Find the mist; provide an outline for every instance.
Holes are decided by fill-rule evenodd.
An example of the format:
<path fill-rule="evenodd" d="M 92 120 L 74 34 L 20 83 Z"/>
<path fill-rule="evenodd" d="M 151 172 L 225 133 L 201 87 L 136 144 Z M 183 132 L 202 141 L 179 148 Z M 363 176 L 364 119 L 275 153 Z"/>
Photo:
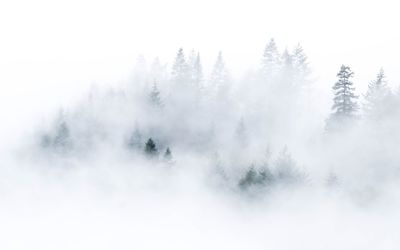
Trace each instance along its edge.
<path fill-rule="evenodd" d="M 400 106 L 399 76 L 396 66 L 398 36 L 393 27 L 397 20 L 394 4 L 388 1 L 377 3 L 337 2 L 323 5 L 317 1 L 246 2 L 206 1 L 202 4 L 175 0 L 171 2 L 149 1 L 145 3 L 120 1 L 99 3 L 83 1 L 65 4 L 40 1 L 34 4 L 25 1 L 0 3 L 0 27 L 5 38 L 0 40 L 0 219 L 0 248 L 7 249 L 365 249 L 398 249 L 400 241 L 396 233 L 399 228 L 400 132 Z"/>

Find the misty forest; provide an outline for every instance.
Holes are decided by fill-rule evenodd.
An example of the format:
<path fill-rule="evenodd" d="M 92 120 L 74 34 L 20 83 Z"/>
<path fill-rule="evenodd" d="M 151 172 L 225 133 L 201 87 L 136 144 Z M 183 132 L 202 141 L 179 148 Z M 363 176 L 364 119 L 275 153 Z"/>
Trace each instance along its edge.
<path fill-rule="evenodd" d="M 353 83 L 354 73 L 349 65 L 338 65 L 336 77 L 332 74 L 331 109 L 320 116 L 318 101 L 318 81 L 314 77 L 310 61 L 300 44 L 290 49 L 280 50 L 272 38 L 261 52 L 257 66 L 238 79 L 233 77 L 222 52 L 218 53 L 208 72 L 203 67 L 200 51 L 184 51 L 181 47 L 169 64 L 156 59 L 147 62 L 144 56 L 139 56 L 130 81 L 119 88 L 108 89 L 94 86 L 81 101 L 73 105 L 62 108 L 37 125 L 30 137 L 31 143 L 18 151 L 22 160 L 40 162 L 42 166 L 48 166 L 46 171 L 65 172 L 96 162 L 91 168 L 91 172 L 102 171 L 100 166 L 107 166 L 109 172 L 122 168 L 129 173 L 125 177 L 125 184 L 164 185 L 178 176 L 180 181 L 187 179 L 187 185 L 194 179 L 213 192 L 253 202 L 266 201 L 280 192 L 295 193 L 300 190 L 347 197 L 357 204 L 368 205 L 374 202 L 387 187 L 398 183 L 400 179 L 399 118 L 400 92 L 389 87 L 387 78 L 383 69 L 376 69 L 376 77 L 365 83 Z M 354 86 L 368 85 L 365 93 L 358 92 Z"/>
<path fill-rule="evenodd" d="M 398 249 L 400 193 L 400 89 L 391 71 L 378 67 L 370 72 L 347 63 L 346 58 L 324 75 L 324 79 L 319 78 L 326 65 L 318 68 L 306 49 L 299 44 L 282 45 L 267 37 L 248 62 L 239 55 L 211 49 L 203 51 L 173 45 L 169 55 L 164 57 L 135 53 L 130 61 L 122 63 L 129 72 L 123 80 L 112 77 L 109 83 L 96 82 L 78 87 L 76 98 L 62 102 L 70 83 L 67 75 L 74 63 L 59 64 L 66 70 L 51 72 L 53 63 L 44 63 L 44 71 L 27 70 L 37 63 L 27 63 L 24 70 L 10 71 L 5 96 L 12 90 L 17 98 L 18 87 L 12 87 L 12 79 L 20 74 L 34 90 L 37 86 L 31 76 L 53 75 L 51 81 L 30 100 L 23 98 L 3 103 L 11 118 L 19 113 L 25 122 L 18 128 L 0 129 L 4 133 L 0 147 L 0 249 L 117 249 L 200 249 L 264 249 L 283 250 L 304 249 L 333 250 Z M 88 62 L 73 73 L 78 78 L 92 63 Z M 105 68 L 120 66 L 115 58 Z M 94 64 L 95 74 L 101 74 L 99 64 Z M 58 97 L 55 90 L 46 90 L 52 86 L 60 89 Z M 44 99 L 54 99 L 51 105 Z M 31 105 L 40 111 L 35 114 Z M 366 76 L 364 82 L 358 74 Z M 20 111 L 13 111 L 20 104 Z"/>
<path fill-rule="evenodd" d="M 310 0 L 244 1 L 210 0 L 193 1 L 189 0 L 81 0 L 59 1 L 0 0 L 0 250 L 400 250 L 400 72 L 397 60 L 400 56 L 399 3 L 392 0 L 370 1 L 342 0 L 328 1 Z"/>

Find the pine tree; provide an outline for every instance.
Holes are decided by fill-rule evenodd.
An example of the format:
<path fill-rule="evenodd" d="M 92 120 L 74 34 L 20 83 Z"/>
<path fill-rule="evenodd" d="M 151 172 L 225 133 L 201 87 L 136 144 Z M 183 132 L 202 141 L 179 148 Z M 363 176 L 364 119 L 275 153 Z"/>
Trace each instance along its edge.
<path fill-rule="evenodd" d="M 188 60 L 189 76 L 190 88 L 187 89 L 186 93 L 185 93 L 188 99 L 193 99 L 193 104 L 197 105 L 199 102 L 202 96 L 204 90 L 203 87 L 203 75 L 202 66 L 199 53 L 196 54 L 194 50 L 192 50 Z"/>
<path fill-rule="evenodd" d="M 388 98 L 391 90 L 387 87 L 386 77 L 384 72 L 382 68 L 377 75 L 375 80 L 369 83 L 367 92 L 364 97 L 365 97 L 365 102 L 363 107 L 365 115 L 369 118 L 376 119 L 383 116 L 385 114 Z"/>
<path fill-rule="evenodd" d="M 132 149 L 141 149 L 142 147 L 142 136 L 138 128 L 135 128 L 134 132 L 131 135 L 128 141 L 128 147 Z"/>
<path fill-rule="evenodd" d="M 200 90 L 203 86 L 202 87 L 203 79 L 203 71 L 201 62 L 200 55 L 198 52 L 197 55 L 194 61 L 192 68 L 192 80 L 197 88 Z"/>
<path fill-rule="evenodd" d="M 155 143 L 152 139 L 153 138 L 149 138 L 145 145 L 145 153 L 150 157 L 154 157 L 158 155 L 158 150 Z"/>
<path fill-rule="evenodd" d="M 276 74 L 278 69 L 279 68 L 281 63 L 280 59 L 280 55 L 276 44 L 274 39 L 271 39 L 264 49 L 264 51 L 261 64 L 261 72 L 264 77 L 270 78 Z"/>
<path fill-rule="evenodd" d="M 72 142 L 71 137 L 70 130 L 65 117 L 64 113 L 61 111 L 56 123 L 56 129 L 55 134 L 52 141 L 53 146 L 56 150 L 63 151 L 67 150 L 68 148 L 72 146 Z"/>
<path fill-rule="evenodd" d="M 275 163 L 276 174 L 276 178 L 280 183 L 285 184 L 297 184 L 302 183 L 307 181 L 306 175 L 298 169 L 296 163 L 288 151 L 286 147 L 281 151 Z"/>
<path fill-rule="evenodd" d="M 239 187 L 244 190 L 254 189 L 255 188 L 260 188 L 264 187 L 272 181 L 273 179 L 272 173 L 268 170 L 270 169 L 265 168 L 261 170 L 256 170 L 254 165 L 251 165 L 250 167 L 243 178 L 239 181 Z"/>
<path fill-rule="evenodd" d="M 282 55 L 281 59 L 282 65 L 281 64 L 280 78 L 282 82 L 281 86 L 284 93 L 289 93 L 287 92 L 293 91 L 294 83 L 293 84 L 294 78 L 293 79 L 294 73 L 293 57 L 292 56 L 286 48 Z"/>
<path fill-rule="evenodd" d="M 162 103 L 160 95 L 160 91 L 158 89 L 156 81 L 154 81 L 153 84 L 153 86 L 149 95 L 150 104 L 156 107 L 161 107 L 162 105 Z"/>
<path fill-rule="evenodd" d="M 169 147 L 168 146 L 165 152 L 163 157 L 165 162 L 170 163 L 172 162 L 173 158 L 171 151 Z"/>
<path fill-rule="evenodd" d="M 306 79 L 310 73 L 310 71 L 308 63 L 308 59 L 301 45 L 299 43 L 294 49 L 292 54 L 293 62 L 293 66 L 296 72 L 297 76 L 303 79 L 303 80 L 307 80 Z"/>
<path fill-rule="evenodd" d="M 348 125 L 348 122 L 355 118 L 358 107 L 357 98 L 359 97 L 354 94 L 355 89 L 351 80 L 354 74 L 348 66 L 342 65 L 340 70 L 338 74 L 337 73 L 338 80 L 332 88 L 334 91 L 334 103 L 332 107 L 333 112 L 328 120 L 327 127 L 328 130 L 332 129 L 336 129 L 341 126 Z"/>
<path fill-rule="evenodd" d="M 253 164 L 246 173 L 244 177 L 240 180 L 239 185 L 242 189 L 246 189 L 249 188 L 249 187 L 259 183 L 258 176 L 258 174 L 254 168 Z"/>
<path fill-rule="evenodd" d="M 229 87 L 230 75 L 225 65 L 223 58 L 221 50 L 218 54 L 217 59 L 215 63 L 211 74 L 210 79 L 211 90 L 213 94 L 220 97 L 227 92 Z"/>
<path fill-rule="evenodd" d="M 188 74 L 188 67 L 183 50 L 184 49 L 180 48 L 177 53 L 174 64 L 173 63 L 172 74 L 172 80 L 175 81 L 176 84 L 183 84 L 187 83 L 189 77 Z"/>

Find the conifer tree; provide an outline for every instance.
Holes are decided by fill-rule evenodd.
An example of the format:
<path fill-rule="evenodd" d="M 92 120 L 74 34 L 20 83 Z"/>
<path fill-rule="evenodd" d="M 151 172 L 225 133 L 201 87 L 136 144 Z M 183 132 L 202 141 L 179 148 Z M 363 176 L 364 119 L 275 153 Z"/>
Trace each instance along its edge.
<path fill-rule="evenodd" d="M 279 67 L 280 67 L 281 61 L 280 59 L 281 57 L 274 39 L 272 38 L 268 43 L 265 48 L 264 51 L 262 58 L 261 65 L 261 72 L 264 77 L 270 78 L 276 74 Z"/>
<path fill-rule="evenodd" d="M 158 155 L 158 150 L 155 143 L 152 138 L 149 138 L 145 145 L 145 153 L 150 157 L 154 157 Z"/>
<path fill-rule="evenodd" d="M 298 169 L 296 163 L 288 151 L 287 147 L 285 147 L 280 153 L 275 163 L 275 167 L 276 173 L 275 175 L 277 180 L 278 181 L 283 184 L 297 184 L 302 183 L 306 181 L 306 175 Z"/>
<path fill-rule="evenodd" d="M 151 104 L 152 105 L 156 107 L 161 107 L 162 105 L 162 103 L 160 95 L 160 91 L 158 89 L 156 81 L 154 81 L 153 84 L 151 91 L 149 95 L 149 99 Z"/>
<path fill-rule="evenodd" d="M 260 188 L 266 186 L 269 182 L 273 180 L 273 178 L 272 173 L 268 170 L 270 169 L 265 168 L 261 170 L 256 170 L 254 165 L 251 165 L 250 167 L 243 178 L 239 181 L 239 187 L 244 190 L 247 190 L 256 188 Z"/>
<path fill-rule="evenodd" d="M 358 110 L 357 96 L 354 94 L 355 89 L 351 80 L 354 74 L 348 66 L 342 65 L 340 70 L 338 74 L 337 73 L 338 80 L 332 88 L 334 91 L 334 103 L 332 107 L 333 112 L 327 122 L 327 130 L 336 129 L 342 126 L 348 125 L 348 121 L 349 122 L 356 117 L 356 113 Z"/>
<path fill-rule="evenodd" d="M 65 117 L 65 114 L 61 111 L 56 123 L 56 128 L 54 136 L 52 142 L 53 148 L 59 151 L 64 151 L 71 147 L 72 146 L 72 142 L 70 130 Z"/>
<path fill-rule="evenodd" d="M 128 141 L 128 147 L 132 149 L 141 149 L 142 147 L 142 136 L 138 128 L 135 128 L 134 132 L 131 135 Z"/>
<path fill-rule="evenodd" d="M 172 80 L 175 81 L 176 84 L 185 84 L 189 80 L 188 71 L 188 66 L 185 57 L 184 52 L 182 48 L 180 48 L 177 53 L 174 64 L 173 63 L 172 74 Z"/>
<path fill-rule="evenodd" d="M 165 152 L 163 157 L 165 162 L 170 163 L 172 163 L 173 159 L 173 157 L 171 151 L 169 147 L 168 146 Z"/>
<path fill-rule="evenodd" d="M 365 115 L 369 118 L 374 119 L 381 117 L 385 114 L 385 109 L 388 105 L 388 98 L 391 90 L 387 87 L 386 77 L 384 72 L 382 68 L 377 75 L 375 80 L 374 80 L 369 83 L 367 92 L 364 97 L 365 97 L 365 102 L 363 107 Z"/>
<path fill-rule="evenodd" d="M 286 48 L 282 55 L 281 59 L 281 63 L 280 80 L 283 82 L 280 84 L 284 86 L 280 86 L 282 91 L 283 90 L 285 94 L 294 90 L 293 87 L 295 87 L 293 82 L 294 80 L 294 72 L 293 57 L 289 52 Z"/>
<path fill-rule="evenodd" d="M 294 49 L 292 53 L 293 65 L 297 78 L 300 78 L 300 80 L 306 80 L 310 73 L 310 71 L 308 63 L 308 59 L 301 45 L 299 43 Z"/>
<path fill-rule="evenodd" d="M 227 93 L 229 87 L 230 75 L 225 65 L 223 58 L 221 50 L 218 54 L 217 59 L 215 63 L 211 74 L 210 79 L 211 90 L 214 95 L 221 97 L 221 95 L 223 95 Z"/>
<path fill-rule="evenodd" d="M 203 71 L 201 62 L 200 55 L 198 52 L 194 62 L 192 70 L 192 80 L 197 88 L 200 89 L 202 89 L 203 77 Z"/>

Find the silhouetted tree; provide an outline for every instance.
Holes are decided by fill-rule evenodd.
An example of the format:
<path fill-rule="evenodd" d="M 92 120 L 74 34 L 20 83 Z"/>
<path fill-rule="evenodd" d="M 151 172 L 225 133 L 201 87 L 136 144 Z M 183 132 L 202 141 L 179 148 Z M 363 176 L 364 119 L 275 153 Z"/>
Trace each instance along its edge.
<path fill-rule="evenodd" d="M 152 139 L 153 138 L 149 138 L 145 145 L 145 152 L 148 156 L 153 157 L 157 156 L 158 154 L 158 150 L 155 143 Z"/>

